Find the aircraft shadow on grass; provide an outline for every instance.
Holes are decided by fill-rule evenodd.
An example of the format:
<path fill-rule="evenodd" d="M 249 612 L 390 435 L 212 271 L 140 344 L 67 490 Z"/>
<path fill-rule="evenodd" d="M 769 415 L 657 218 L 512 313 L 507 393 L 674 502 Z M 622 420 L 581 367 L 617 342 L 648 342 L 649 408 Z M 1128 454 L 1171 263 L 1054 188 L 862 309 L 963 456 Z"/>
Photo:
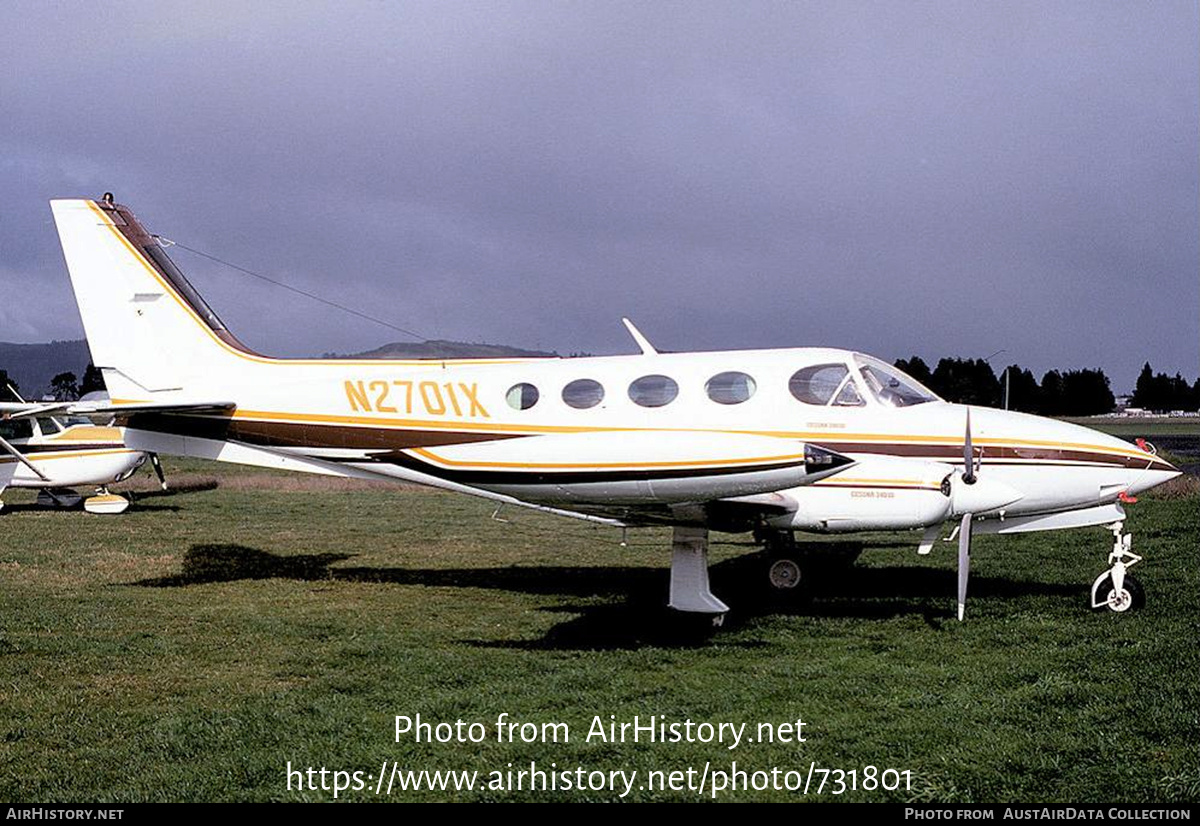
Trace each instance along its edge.
<path fill-rule="evenodd" d="M 207 492 L 217 489 L 221 486 L 218 481 L 212 479 L 182 484 L 173 484 L 165 490 L 159 489 L 140 491 L 130 491 L 126 493 L 133 501 L 137 501 L 202 492 Z"/>
<path fill-rule="evenodd" d="M 542 611 L 571 615 L 536 641 L 466 641 L 483 647 L 580 650 L 626 649 L 652 645 L 696 645 L 705 640 L 690 616 L 680 617 L 663 606 L 662 594 L 669 571 L 642 567 L 521 566 L 476 568 L 331 567 L 354 556 L 342 553 L 279 555 L 237 544 L 199 544 L 187 550 L 180 574 L 131 583 L 143 587 L 182 587 L 210 583 L 276 578 L 310 581 L 335 581 L 433 587 L 481 588 L 589 600 L 581 603 L 545 606 Z M 884 619 L 920 614 L 935 629 L 953 618 L 954 570 L 900 567 L 831 566 L 813 571 L 819 593 L 812 599 L 779 600 L 765 594 L 765 557 L 752 553 L 711 566 L 715 594 L 733 606 L 726 628 L 773 615 L 797 615 L 830 618 Z M 976 576 L 970 583 L 973 597 L 1010 599 L 1031 595 L 1073 597 L 1081 595 L 1083 586 Z M 753 646 L 757 643 L 732 643 L 726 637 L 722 644 Z M 595 598 L 612 600 L 597 604 Z"/>

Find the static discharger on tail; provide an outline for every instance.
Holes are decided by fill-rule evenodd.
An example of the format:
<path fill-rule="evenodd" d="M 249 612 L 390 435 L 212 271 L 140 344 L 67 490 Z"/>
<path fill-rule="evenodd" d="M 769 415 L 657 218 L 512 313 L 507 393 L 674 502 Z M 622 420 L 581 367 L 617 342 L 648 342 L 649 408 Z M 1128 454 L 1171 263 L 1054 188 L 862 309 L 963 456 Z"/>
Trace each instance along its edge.
<path fill-rule="evenodd" d="M 1137 604 L 1141 593 L 1126 568 L 1138 561 L 1123 530 L 1123 501 L 1178 474 L 1149 450 L 1069 423 L 1012 412 L 947 403 L 896 368 L 861 353 L 822 348 L 663 353 L 626 320 L 640 353 L 615 357 L 370 361 L 273 359 L 250 350 L 232 334 L 128 208 L 106 200 L 54 200 L 52 207 L 94 362 L 101 369 L 127 446 L 136 449 L 349 477 L 413 482 L 616 526 L 668 525 L 674 527 L 669 604 L 681 612 L 720 619 L 729 608 L 708 587 L 708 531 L 754 531 L 767 545 L 766 585 L 781 594 L 804 591 L 811 561 L 793 534 L 924 529 L 920 552 L 929 553 L 948 522 L 958 537 L 958 617 L 964 616 L 972 535 L 1108 526 L 1117 538 L 1108 568 L 1094 586 L 1093 604 L 1119 613 Z"/>

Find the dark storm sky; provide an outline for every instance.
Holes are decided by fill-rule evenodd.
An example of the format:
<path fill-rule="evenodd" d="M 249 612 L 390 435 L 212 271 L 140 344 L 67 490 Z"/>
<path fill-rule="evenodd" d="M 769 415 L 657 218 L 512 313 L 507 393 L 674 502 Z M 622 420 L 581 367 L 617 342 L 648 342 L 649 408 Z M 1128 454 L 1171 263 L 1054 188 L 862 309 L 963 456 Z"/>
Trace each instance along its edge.
<path fill-rule="evenodd" d="M 1143 361 L 1193 379 L 1200 368 L 1200 109 L 1200 38 L 1196 2 L 938 2 L 614 3 L 17 3 L 0 4 L 0 187 L 0 341 L 39 341 L 82 336 L 46 201 L 113 191 L 155 232 L 430 336 L 602 354 L 633 349 L 618 319 L 629 314 L 660 349 L 818 345 L 845 346 L 885 357 L 1001 354 L 996 371 L 1013 360 L 1036 370 L 1102 366 L 1119 392 L 1130 388 Z M 402 336 L 174 250 L 172 254 L 233 330 L 249 344 L 280 356 L 367 349 Z"/>

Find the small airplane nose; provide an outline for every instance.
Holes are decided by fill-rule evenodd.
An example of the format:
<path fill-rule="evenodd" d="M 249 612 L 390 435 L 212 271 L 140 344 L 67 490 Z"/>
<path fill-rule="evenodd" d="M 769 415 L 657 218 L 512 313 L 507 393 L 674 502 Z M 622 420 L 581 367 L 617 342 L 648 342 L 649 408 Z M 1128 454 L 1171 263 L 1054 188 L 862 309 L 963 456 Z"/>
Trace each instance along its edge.
<path fill-rule="evenodd" d="M 1081 427 L 1082 430 L 1087 431 L 1099 446 L 1124 453 L 1126 464 L 1124 493 L 1134 495 L 1151 489 L 1181 475 L 1182 472 L 1166 459 L 1160 456 L 1152 445 L 1141 439 L 1134 443 L 1088 428 Z"/>
<path fill-rule="evenodd" d="M 1140 471 L 1133 472 L 1131 481 L 1127 489 L 1129 494 L 1134 495 L 1148 490 L 1183 475 L 1183 473 L 1168 462 L 1162 461 L 1159 465 Z"/>

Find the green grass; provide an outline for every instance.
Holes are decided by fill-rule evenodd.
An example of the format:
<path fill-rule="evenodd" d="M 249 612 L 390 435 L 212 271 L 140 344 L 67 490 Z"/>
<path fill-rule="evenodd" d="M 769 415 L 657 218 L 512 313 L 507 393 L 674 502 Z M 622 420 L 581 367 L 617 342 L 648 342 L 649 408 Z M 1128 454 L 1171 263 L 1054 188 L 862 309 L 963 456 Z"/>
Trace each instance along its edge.
<path fill-rule="evenodd" d="M 1143 437 L 1148 438 L 1164 436 L 1182 437 L 1187 436 L 1200 436 L 1200 418 L 1138 417 L 1123 418 L 1085 417 L 1083 418 L 1067 418 L 1066 421 L 1087 426 L 1118 437 L 1127 438 Z"/>
<path fill-rule="evenodd" d="M 1088 585 L 1103 567 L 1110 539 L 1102 529 L 976 539 L 967 623 L 953 622 L 953 552 L 948 544 L 924 559 L 915 554 L 917 536 L 875 537 L 856 567 L 828 577 L 811 606 L 767 608 L 757 594 L 758 563 L 744 537 L 717 535 L 713 548 L 713 589 L 735 608 L 726 629 L 707 642 L 689 641 L 670 630 L 663 611 L 669 555 L 665 531 L 638 531 L 623 549 L 618 532 L 528 512 L 504 511 L 509 523 L 492 520 L 493 506 L 479 500 L 410 489 L 334 483 L 212 465 L 167 463 L 172 481 L 190 487 L 212 476 L 220 487 L 167 497 L 148 496 L 122 517 L 32 510 L 28 493 L 6 493 L 12 508 L 0 517 L 0 798 L 12 801 L 329 800 L 330 793 L 286 790 L 285 764 L 376 773 L 385 759 L 418 769 L 507 769 L 507 764 L 650 771 L 738 765 L 746 769 L 893 768 L 914 773 L 911 791 L 847 793 L 840 799 L 959 802 L 1200 801 L 1200 691 L 1197 687 L 1197 497 L 1141 498 L 1130 519 L 1149 605 L 1130 616 L 1095 615 L 1084 607 Z M 584 742 L 592 715 L 742 723 L 805 721 L 806 743 L 722 745 Z M 490 724 L 504 711 L 515 721 L 568 723 L 572 741 L 558 744 L 429 744 L 393 739 L 393 715 Z M 611 792 L 394 793 L 391 799 L 611 799 Z M 727 800 L 795 800 L 795 793 L 751 790 L 722 795 Z M 696 793 L 635 791 L 631 799 L 688 800 Z"/>

